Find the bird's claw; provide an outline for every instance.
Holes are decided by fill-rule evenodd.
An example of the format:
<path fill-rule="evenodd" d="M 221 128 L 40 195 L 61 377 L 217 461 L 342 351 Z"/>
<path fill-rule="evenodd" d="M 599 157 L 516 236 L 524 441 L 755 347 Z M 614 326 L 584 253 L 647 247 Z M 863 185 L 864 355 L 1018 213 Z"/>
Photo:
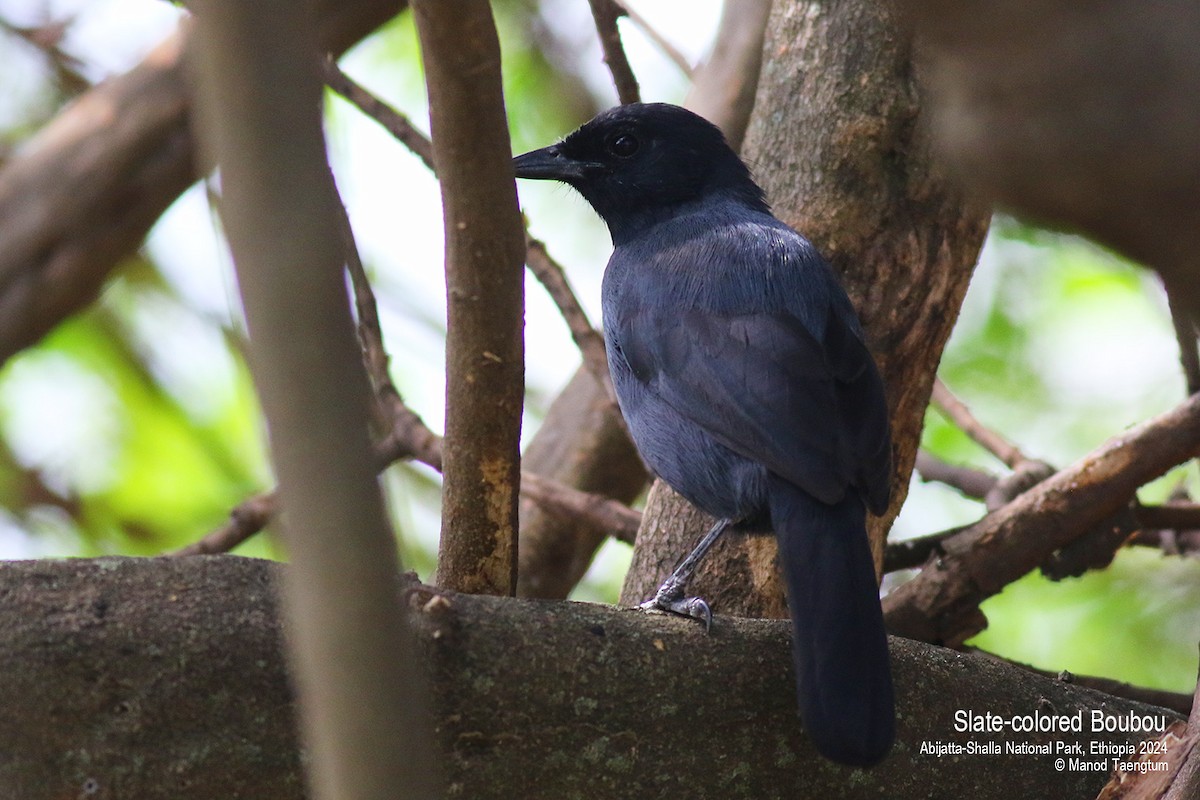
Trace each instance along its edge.
<path fill-rule="evenodd" d="M 660 591 L 654 598 L 643 603 L 639 606 L 642 610 L 651 611 L 661 611 L 698 620 L 704 623 L 704 628 L 706 633 L 710 632 L 712 621 L 712 612 L 706 601 L 699 597 L 682 597 L 681 595 L 671 596 Z"/>

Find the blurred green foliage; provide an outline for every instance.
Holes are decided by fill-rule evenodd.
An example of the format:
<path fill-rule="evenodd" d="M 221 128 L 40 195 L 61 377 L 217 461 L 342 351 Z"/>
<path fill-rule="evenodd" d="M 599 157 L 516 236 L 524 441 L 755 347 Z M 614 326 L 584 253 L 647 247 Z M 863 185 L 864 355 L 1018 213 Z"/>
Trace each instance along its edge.
<path fill-rule="evenodd" d="M 160 266 L 138 256 L 125 264 L 94 305 L 0 368 L 0 557 L 114 553 L 153 554 L 180 547 L 222 524 L 233 506 L 271 484 L 258 408 L 241 349 L 241 332 L 163 276 Z M 1165 304 L 1154 277 L 1077 238 L 1041 231 L 998 218 L 941 368 L 941 376 L 983 422 L 1015 442 L 1028 455 L 1064 466 L 1107 438 L 1181 400 L 1183 384 Z M 1047 668 L 1098 674 L 1183 691 L 1193 686 L 1200 627 L 1200 563 L 1129 549 L 1107 570 L 1057 584 L 1031 574 L 984 605 L 991 626 L 972 643 L 1005 656 Z M 506 0 L 495 5 L 503 46 L 505 85 L 515 150 L 543 145 L 585 119 L 606 101 L 590 92 L 584 73 L 592 68 L 549 30 L 533 0 Z M 411 17 L 404 14 L 351 53 L 354 76 L 422 124 L 426 118 L 423 81 Z M 434 567 L 439 483 L 427 469 L 399 465 L 384 476 L 407 564 L 426 577 Z M 916 483 L 895 534 L 922 534 L 976 519 L 983 508 L 941 487 Z M 47 117 L 45 98 L 59 98 L 50 70 L 28 71 L 43 87 L 8 105 L 0 122 L 0 141 L 19 143 Z M 929 412 L 923 445 L 945 460 L 999 471 L 1003 468 L 936 413 Z M 576 596 L 614 600 L 630 551 L 612 542 Z M 411 342 L 391 342 L 396 379 L 403 387 L 420 355 Z M 1197 492 L 1194 465 L 1142 490 L 1143 501 L 1160 500 L 1180 480 Z M 357 112 L 331 102 L 328 128 L 335 145 Z M 271 537 L 256 536 L 238 552 L 277 557 Z M 402 295 L 402 283 L 378 264 L 367 264 L 382 285 Z M 415 304 L 407 309 L 434 336 L 440 321 Z M 397 212 L 397 248 L 412 235 Z M 0 58 L 11 44 L 0 37 Z"/>

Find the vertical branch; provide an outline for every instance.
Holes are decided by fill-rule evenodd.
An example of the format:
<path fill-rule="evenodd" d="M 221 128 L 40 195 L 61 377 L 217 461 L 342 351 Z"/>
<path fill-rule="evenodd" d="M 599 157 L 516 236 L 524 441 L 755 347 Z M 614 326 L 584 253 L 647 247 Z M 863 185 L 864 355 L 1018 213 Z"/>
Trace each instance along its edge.
<path fill-rule="evenodd" d="M 291 559 L 282 587 L 290 668 L 298 691 L 302 733 L 311 753 L 310 786 L 317 800 L 364 800 L 400 796 L 430 799 L 438 794 L 426 691 L 395 590 L 398 563 L 374 469 L 367 428 L 368 386 L 357 350 L 344 282 L 334 196 L 321 132 L 321 91 L 310 7 L 269 0 L 253 3 L 206 0 L 196 3 L 200 129 L 206 147 L 220 164 L 224 193 L 221 210 L 235 262 L 250 335 L 250 359 L 267 421 L 282 506 L 287 509 L 286 540 Z"/>
<path fill-rule="evenodd" d="M 1184 373 L 1186 390 L 1189 395 L 1200 392 L 1200 350 L 1196 344 L 1200 329 L 1197 324 L 1197 318 L 1181 299 L 1185 294 L 1177 284 L 1179 280 L 1173 276 L 1169 277 L 1165 274 L 1159 274 L 1163 282 L 1174 329 L 1180 350 L 1180 361 Z"/>
<path fill-rule="evenodd" d="M 467 0 L 452 4 L 422 0 L 413 3 L 429 93 L 432 137 L 444 208 L 448 318 L 447 331 L 447 390 L 442 535 L 439 552 L 438 585 L 472 593 L 513 594 L 516 580 L 516 543 L 519 476 L 519 440 L 524 386 L 523 339 L 523 272 L 525 248 L 511 164 L 511 152 L 501 86 L 499 41 L 487 0 Z"/>
<path fill-rule="evenodd" d="M 591 9 L 604 54 L 604 60 L 610 70 L 620 102 L 624 104 L 640 102 L 640 92 L 638 84 L 623 48 L 617 21 L 625 12 L 614 0 L 589 0 Z"/>
<path fill-rule="evenodd" d="M 734 150 L 740 150 L 753 108 L 761 69 L 764 38 L 772 0 L 725 0 L 717 33 L 708 59 L 696 71 L 693 86 L 687 97 L 686 106 L 720 127 Z"/>

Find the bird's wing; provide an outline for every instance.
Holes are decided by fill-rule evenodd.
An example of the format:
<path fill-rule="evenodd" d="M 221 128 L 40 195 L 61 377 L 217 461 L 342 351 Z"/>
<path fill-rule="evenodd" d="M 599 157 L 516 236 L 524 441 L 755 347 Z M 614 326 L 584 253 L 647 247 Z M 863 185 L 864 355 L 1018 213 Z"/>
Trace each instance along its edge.
<path fill-rule="evenodd" d="M 634 307 L 614 321 L 616 329 L 611 332 L 635 377 L 650 391 L 734 452 L 756 461 L 826 503 L 838 503 L 849 487 L 856 487 L 872 510 L 880 514 L 887 504 L 890 476 L 890 447 L 882 384 L 869 354 L 847 312 L 832 305 L 824 315 L 824 330 L 815 335 L 787 308 L 740 313 L 699 308 Z"/>

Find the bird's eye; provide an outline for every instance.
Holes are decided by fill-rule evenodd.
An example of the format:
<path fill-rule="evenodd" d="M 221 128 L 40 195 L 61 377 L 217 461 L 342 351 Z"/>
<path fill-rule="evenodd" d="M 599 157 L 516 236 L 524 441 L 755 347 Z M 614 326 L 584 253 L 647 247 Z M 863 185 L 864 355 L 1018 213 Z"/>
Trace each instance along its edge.
<path fill-rule="evenodd" d="M 608 144 L 608 148 L 611 153 L 621 158 L 627 158 L 635 154 L 638 150 L 640 145 L 636 137 L 628 133 L 622 133 L 616 135 L 609 140 Z"/>

